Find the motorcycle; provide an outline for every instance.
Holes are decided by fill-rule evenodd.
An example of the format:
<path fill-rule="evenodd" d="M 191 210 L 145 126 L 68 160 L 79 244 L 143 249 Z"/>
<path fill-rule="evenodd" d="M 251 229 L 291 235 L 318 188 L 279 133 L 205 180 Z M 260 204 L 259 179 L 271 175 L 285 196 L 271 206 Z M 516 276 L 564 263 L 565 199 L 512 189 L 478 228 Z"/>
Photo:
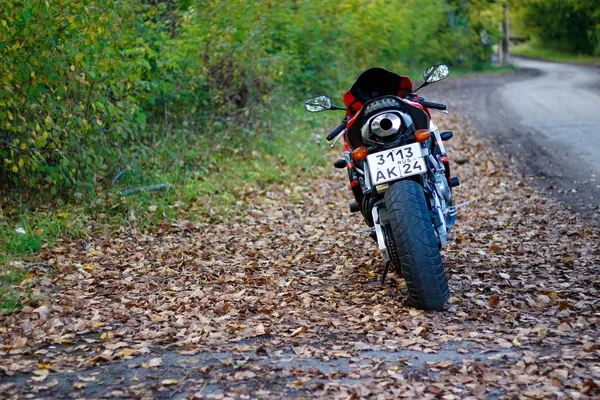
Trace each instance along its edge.
<path fill-rule="evenodd" d="M 449 162 L 443 142 L 453 137 L 452 131 L 440 131 L 432 119 L 430 109 L 447 113 L 446 105 L 427 101 L 415 92 L 421 88 L 444 79 L 450 74 L 448 66 L 441 64 L 425 68 L 422 84 L 415 89 L 409 77 L 401 76 L 381 68 L 372 68 L 363 72 L 343 97 L 345 107 L 334 106 L 329 96 L 321 95 L 308 99 L 305 104 L 307 111 L 346 110 L 346 115 L 341 124 L 327 136 L 332 148 L 341 137 L 344 142 L 344 157 L 334 162 L 334 167 L 347 170 L 351 190 L 355 200 L 349 206 L 351 212 L 360 212 L 368 226 L 369 235 L 374 239 L 385 262 L 381 283 L 384 284 L 390 264 L 406 281 L 409 303 L 415 307 L 428 310 L 440 310 L 450 297 L 447 278 L 439 250 L 448 243 L 450 229 L 455 223 L 459 208 L 467 203 L 453 206 L 452 189 L 460 184 L 458 177 L 451 177 Z"/>

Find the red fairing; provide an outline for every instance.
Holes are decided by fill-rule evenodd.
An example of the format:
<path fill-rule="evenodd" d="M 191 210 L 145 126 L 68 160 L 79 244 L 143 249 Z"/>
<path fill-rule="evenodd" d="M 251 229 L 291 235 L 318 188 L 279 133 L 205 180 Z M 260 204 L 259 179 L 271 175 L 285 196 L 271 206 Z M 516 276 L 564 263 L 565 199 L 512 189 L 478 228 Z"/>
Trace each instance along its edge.
<path fill-rule="evenodd" d="M 351 150 L 351 149 L 348 143 L 346 136 L 346 134 L 344 134 L 344 152 L 350 152 Z"/>
<path fill-rule="evenodd" d="M 345 106 L 346 104 L 347 111 L 346 115 L 349 116 L 353 115 L 358 112 L 362 108 L 363 104 L 352 94 L 350 89 L 343 94 L 343 99 Z M 396 94 L 398 97 L 402 97 L 405 93 L 412 93 L 413 87 L 412 82 L 409 77 L 405 76 L 400 76 L 400 83 L 399 88 Z"/>
<path fill-rule="evenodd" d="M 349 90 L 344 93 L 343 97 L 344 105 L 345 103 L 347 109 L 346 116 L 350 116 L 355 114 L 362 108 L 363 104 L 358 101 L 350 92 Z"/>
<path fill-rule="evenodd" d="M 372 68 L 363 72 L 349 90 L 344 93 L 343 98 L 346 109 L 346 117 L 352 117 L 345 126 L 349 130 L 356 120 L 358 113 L 366 102 L 376 97 L 384 95 L 394 95 L 402 98 L 406 93 L 412 93 L 413 87 L 412 82 L 408 76 L 401 76 L 381 68 Z M 346 135 L 344 135 L 345 145 L 345 152 L 350 150 L 346 140 Z M 414 103 L 418 108 L 422 109 L 421 105 Z"/>
<path fill-rule="evenodd" d="M 347 130 L 350 130 L 351 127 L 356 120 L 358 116 L 358 113 L 354 114 L 354 117 L 353 117 L 347 122 L 346 127 Z M 345 136 L 344 134 L 344 138 L 345 140 Z M 362 108 L 362 103 L 361 106 Z"/>

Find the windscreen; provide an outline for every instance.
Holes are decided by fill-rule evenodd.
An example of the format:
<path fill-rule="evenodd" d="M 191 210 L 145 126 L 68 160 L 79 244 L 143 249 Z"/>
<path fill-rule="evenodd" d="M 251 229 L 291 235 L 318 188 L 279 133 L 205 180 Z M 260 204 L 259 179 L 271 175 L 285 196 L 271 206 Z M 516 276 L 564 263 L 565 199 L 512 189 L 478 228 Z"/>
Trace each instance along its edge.
<path fill-rule="evenodd" d="M 363 72 L 352 86 L 349 91 L 360 103 L 364 103 L 376 97 L 388 95 L 398 96 L 401 92 L 412 91 L 412 83 L 409 78 L 398 75 L 382 68 L 372 68 Z"/>

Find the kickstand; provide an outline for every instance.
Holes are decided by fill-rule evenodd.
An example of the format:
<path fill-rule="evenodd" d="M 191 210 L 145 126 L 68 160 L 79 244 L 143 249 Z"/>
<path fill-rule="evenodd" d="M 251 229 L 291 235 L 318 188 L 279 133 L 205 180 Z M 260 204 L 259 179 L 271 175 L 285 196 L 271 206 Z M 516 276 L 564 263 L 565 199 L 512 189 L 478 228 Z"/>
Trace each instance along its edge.
<path fill-rule="evenodd" d="M 390 261 L 387 261 L 385 265 L 381 281 L 382 286 L 383 285 L 385 284 L 385 280 L 389 269 Z"/>

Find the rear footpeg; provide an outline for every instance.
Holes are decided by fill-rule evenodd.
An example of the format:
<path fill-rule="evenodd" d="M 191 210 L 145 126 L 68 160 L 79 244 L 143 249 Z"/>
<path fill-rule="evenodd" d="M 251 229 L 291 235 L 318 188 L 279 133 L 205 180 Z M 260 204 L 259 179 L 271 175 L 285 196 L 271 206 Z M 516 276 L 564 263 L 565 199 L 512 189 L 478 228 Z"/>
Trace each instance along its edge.
<path fill-rule="evenodd" d="M 469 206 L 469 202 L 465 202 L 448 208 L 448 212 L 445 214 L 446 226 L 447 230 L 448 230 L 453 226 L 456 221 L 458 214 L 458 210 L 463 207 L 467 207 Z"/>
<path fill-rule="evenodd" d="M 452 138 L 453 136 L 453 132 L 451 131 L 442 131 L 444 132 L 440 132 L 440 136 L 443 141 L 446 141 Z"/>
<path fill-rule="evenodd" d="M 363 234 L 366 234 L 376 242 L 377 242 L 377 235 L 374 227 L 372 227 L 370 228 L 358 231 L 358 232 L 361 237 L 363 237 Z"/>
<path fill-rule="evenodd" d="M 340 169 L 346 168 L 347 164 L 346 160 L 344 159 L 339 159 L 334 162 L 334 167 Z"/>

